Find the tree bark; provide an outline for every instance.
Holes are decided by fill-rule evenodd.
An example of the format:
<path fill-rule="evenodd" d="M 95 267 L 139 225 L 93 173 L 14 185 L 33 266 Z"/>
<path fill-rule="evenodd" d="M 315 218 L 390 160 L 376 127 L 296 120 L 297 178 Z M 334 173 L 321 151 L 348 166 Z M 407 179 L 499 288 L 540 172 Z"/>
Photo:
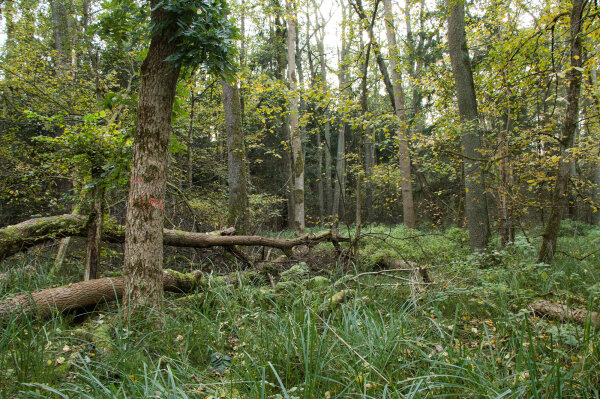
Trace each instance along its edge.
<path fill-rule="evenodd" d="M 192 152 L 193 134 L 195 114 L 195 107 L 196 95 L 192 87 L 190 98 L 190 116 L 188 133 L 187 140 L 187 151 L 186 155 L 187 159 L 187 188 L 190 189 L 193 187 L 193 171 Z"/>
<path fill-rule="evenodd" d="M 560 158 L 557 171 L 555 184 L 553 192 L 550 213 L 542 236 L 543 240 L 537 258 L 538 262 L 551 263 L 555 252 L 560 224 L 568 193 L 568 185 L 570 177 L 570 163 L 567 159 L 569 150 L 574 144 L 574 140 L 579 120 L 579 101 L 582 75 L 581 70 L 583 63 L 582 39 L 580 35 L 582 27 L 582 17 L 585 5 L 584 0 L 573 0 L 572 5 L 570 25 L 570 68 L 567 75 L 567 108 L 560 135 Z"/>
<path fill-rule="evenodd" d="M 290 129 L 293 164 L 293 183 L 294 219 L 293 228 L 296 233 L 302 233 L 305 228 L 304 180 L 304 166 L 301 135 L 299 127 L 299 113 L 298 109 L 299 101 L 299 96 L 297 90 L 296 63 L 296 29 L 297 25 L 296 8 L 296 2 L 293 0 L 288 0 L 286 4 L 287 5 L 288 17 L 287 24 L 288 28 L 287 37 L 288 61 L 288 77 L 290 84 L 291 97 L 290 106 Z"/>
<path fill-rule="evenodd" d="M 293 162 L 292 161 L 291 150 L 290 127 L 288 117 L 284 111 L 280 114 L 281 120 L 281 129 L 280 129 L 283 146 L 283 166 L 284 188 L 287 200 L 287 224 L 288 228 L 293 228 L 294 218 Z M 274 20 L 275 24 L 275 35 L 277 40 L 275 44 L 277 69 L 276 74 L 277 79 L 283 80 L 285 70 L 287 63 L 287 55 L 285 43 L 285 30 L 280 17 L 281 11 L 281 7 L 277 7 L 276 11 L 277 13 Z M 281 108 L 285 109 L 285 99 L 282 99 Z"/>
<path fill-rule="evenodd" d="M 600 315 L 596 312 L 589 312 L 585 309 L 569 308 L 568 306 L 544 300 L 540 300 L 532 303 L 530 306 L 539 316 L 546 316 L 563 321 L 573 322 L 581 324 L 585 324 L 589 318 L 591 324 L 596 327 L 600 327 Z"/>
<path fill-rule="evenodd" d="M 229 202 L 228 222 L 230 226 L 235 226 L 240 233 L 244 234 L 248 231 L 249 225 L 249 218 L 247 188 L 247 182 L 245 162 L 245 151 L 244 138 L 239 90 L 236 82 L 229 82 L 222 79 L 223 96 L 223 100 L 225 112 L 225 127 L 227 136 L 228 166 Z"/>
<path fill-rule="evenodd" d="M 50 317 L 55 312 L 63 312 L 112 301 L 124 298 L 125 284 L 124 277 L 115 277 L 113 278 L 105 278 L 75 283 L 60 287 L 46 289 L 31 293 L 21 294 L 0 302 L 0 321 L 12 315 L 18 317 L 35 315 L 40 318 Z M 163 287 L 165 291 L 178 292 L 188 292 L 200 285 L 202 275 L 200 271 L 185 274 L 166 269 L 163 273 Z"/>
<path fill-rule="evenodd" d="M 489 226 L 487 204 L 484 183 L 484 164 L 479 160 L 483 157 L 480 151 L 481 145 L 481 136 L 473 76 L 471 68 L 466 40 L 464 0 L 449 0 L 448 31 L 448 39 L 451 62 L 456 88 L 460 118 L 462 126 L 461 144 L 463 151 L 463 164 L 465 179 L 465 210 L 470 238 L 470 244 L 472 251 L 481 251 L 486 249 L 489 236 Z"/>
<path fill-rule="evenodd" d="M 389 60 L 393 85 L 393 92 L 395 108 L 395 112 L 399 122 L 398 139 L 398 157 L 401 180 L 403 215 L 404 224 L 410 228 L 416 228 L 416 221 L 413 196 L 412 183 L 411 163 L 409 149 L 409 124 L 406 116 L 404 95 L 402 87 L 402 78 L 397 63 L 398 49 L 393 21 L 393 16 L 391 6 L 391 0 L 384 0 L 386 27 L 386 34 L 390 53 Z"/>
<path fill-rule="evenodd" d="M 85 237 L 87 233 L 87 218 L 81 215 L 66 214 L 64 215 L 31 219 L 18 224 L 0 229 L 0 261 L 20 252 L 41 244 L 60 238 L 74 236 Z M 315 235 L 305 235 L 292 239 L 280 239 L 258 236 L 235 236 L 231 235 L 223 236 L 221 232 L 201 233 L 163 229 L 163 245 L 179 247 L 206 248 L 217 246 L 264 246 L 281 249 L 285 254 L 291 254 L 291 250 L 296 246 L 301 245 L 311 246 L 324 241 L 331 241 L 346 242 L 348 238 L 337 236 L 331 232 L 326 232 Z M 102 237 L 104 241 L 115 243 L 125 243 L 125 229 L 121 226 L 104 226 Z"/>
<path fill-rule="evenodd" d="M 372 44 L 373 50 L 376 57 L 377 64 L 383 79 L 384 84 L 390 100 L 392 108 L 396 108 L 393 85 L 388 72 L 387 67 L 379 46 L 373 32 L 373 23 L 369 24 L 368 19 L 363 7 L 362 0 L 354 0 L 355 4 L 351 1 L 352 5 L 365 26 L 369 39 Z M 376 0 L 374 5 L 375 11 L 373 17 L 373 22 L 376 17 L 379 0 Z"/>
<path fill-rule="evenodd" d="M 84 281 L 96 279 L 100 261 L 101 240 L 103 220 L 103 208 L 102 203 L 104 199 L 104 189 L 98 182 L 92 189 L 93 206 L 88 219 L 87 230 L 87 234 L 86 257 L 84 269 Z"/>
<path fill-rule="evenodd" d="M 138 313 L 148 317 L 148 307 L 158 321 L 162 320 L 163 278 L 162 268 L 163 254 L 163 229 L 164 205 L 169 154 L 168 146 L 171 129 L 171 119 L 176 85 L 181 67 L 165 61 L 170 56 L 176 52 L 181 39 L 175 38 L 178 27 L 173 24 L 153 33 L 148 53 L 141 67 L 141 84 L 138 103 L 137 116 L 126 223 L 124 282 L 125 286 L 124 307 L 125 317 Z M 166 19 L 166 12 L 159 6 L 159 0 L 151 0 L 151 14 L 152 24 L 158 26 Z"/>
<path fill-rule="evenodd" d="M 345 136 L 347 124 L 345 121 L 346 114 L 343 110 L 341 119 L 338 130 L 338 139 L 336 155 L 335 182 L 335 186 L 332 209 L 332 213 L 334 225 L 337 226 L 339 222 L 343 217 L 345 212 L 344 206 L 346 165 L 345 154 Z M 342 3 L 342 41 L 338 75 L 340 92 L 343 98 L 346 91 L 348 63 L 347 59 L 348 55 L 347 40 L 346 36 L 347 16 L 346 10 Z"/>
<path fill-rule="evenodd" d="M 59 76 L 67 73 L 69 68 L 71 48 L 70 47 L 70 18 L 67 7 L 64 0 L 50 0 L 51 18 L 53 33 L 54 45 L 58 55 L 57 64 Z"/>
<path fill-rule="evenodd" d="M 592 206 L 591 223 L 594 225 L 600 225 L 600 161 L 593 168 L 593 172 L 592 181 L 593 185 L 592 192 Z M 595 68 L 591 73 L 589 79 L 590 86 L 594 88 L 592 95 L 594 105 L 596 109 L 600 109 L 600 87 L 598 84 L 598 72 Z M 590 122 L 588 118 L 586 118 L 586 125 L 589 126 Z"/>

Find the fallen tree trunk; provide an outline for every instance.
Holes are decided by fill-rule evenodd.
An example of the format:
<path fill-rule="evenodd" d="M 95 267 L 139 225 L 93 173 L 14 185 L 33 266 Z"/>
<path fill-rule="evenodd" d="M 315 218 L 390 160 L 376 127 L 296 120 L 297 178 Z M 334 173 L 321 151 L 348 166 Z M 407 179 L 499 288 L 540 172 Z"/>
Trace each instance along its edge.
<path fill-rule="evenodd" d="M 585 324 L 588 317 L 589 317 L 591 324 L 597 327 L 600 327 L 600 314 L 596 312 L 588 312 L 587 310 L 578 308 L 570 308 L 565 305 L 560 304 L 544 300 L 540 300 L 534 302 L 530 305 L 531 309 L 540 316 L 546 316 L 564 321 L 574 322 L 581 324 Z"/>
<path fill-rule="evenodd" d="M 86 216 L 67 214 L 63 215 L 32 219 L 0 229 L 0 261 L 21 251 L 55 239 L 71 236 L 86 236 Z M 199 233 L 165 229 L 163 233 L 163 244 L 169 246 L 182 247 L 205 248 L 217 246 L 229 247 L 238 245 L 245 246 L 264 246 L 280 249 L 289 257 L 293 257 L 292 249 L 297 246 L 305 245 L 310 247 L 322 242 L 328 241 L 334 243 L 349 241 L 348 237 L 340 237 L 329 231 L 317 234 L 308 234 L 292 239 L 283 239 L 258 236 L 240 236 Z M 122 226 L 104 226 L 102 237 L 104 241 L 119 243 L 124 242 L 124 230 Z"/>
<path fill-rule="evenodd" d="M 0 302 L 0 321 L 12 314 L 21 316 L 26 315 L 35 315 L 41 318 L 47 318 L 54 312 L 63 312 L 95 305 L 104 302 L 109 302 L 122 298 L 124 290 L 123 277 L 104 278 L 80 282 L 60 287 L 46 289 L 32 293 L 21 294 Z M 164 270 L 164 290 L 174 292 L 188 292 L 200 285 L 202 280 L 200 271 L 185 274 L 169 270 Z"/>

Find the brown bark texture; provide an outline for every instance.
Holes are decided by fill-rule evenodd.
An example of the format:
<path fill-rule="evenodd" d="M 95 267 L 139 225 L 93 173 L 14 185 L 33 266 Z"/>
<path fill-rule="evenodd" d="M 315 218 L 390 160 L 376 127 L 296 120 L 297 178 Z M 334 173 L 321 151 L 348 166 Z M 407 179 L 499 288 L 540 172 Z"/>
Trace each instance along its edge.
<path fill-rule="evenodd" d="M 59 287 L 46 289 L 31 293 L 24 293 L 0 302 L 0 321 L 12 315 L 34 315 L 41 318 L 47 318 L 55 312 L 63 312 L 116 300 L 122 299 L 125 291 L 124 277 L 115 277 L 113 278 L 103 278 L 81 282 Z M 185 274 L 166 269 L 163 273 L 164 290 L 174 292 L 187 292 L 199 286 L 201 282 L 202 275 L 200 271 Z"/>
<path fill-rule="evenodd" d="M 164 205 L 169 154 L 168 146 L 169 142 L 173 104 L 180 67 L 165 60 L 176 52 L 181 39 L 175 38 L 178 27 L 173 23 L 153 33 L 147 55 L 141 67 L 141 83 L 138 104 L 129 195 L 127 205 L 124 277 L 125 289 L 124 308 L 127 313 L 137 313 L 138 309 L 146 313 L 148 308 L 156 309 L 156 314 L 160 319 L 163 294 L 162 284 L 163 234 Z M 159 6 L 159 0 L 151 0 L 152 22 L 155 26 L 161 26 L 168 17 L 168 13 Z"/>
<path fill-rule="evenodd" d="M 600 315 L 596 312 L 589 312 L 585 309 L 571 308 L 565 305 L 543 300 L 538 300 L 529 305 L 539 316 L 546 316 L 563 321 L 573 322 L 581 324 L 585 324 L 589 317 L 589 319 L 591 324 L 596 327 L 600 327 Z"/>
<path fill-rule="evenodd" d="M 581 30 L 583 21 L 582 17 L 585 2 L 581 0 L 573 0 L 572 4 L 570 28 L 570 68 L 567 75 L 567 108 L 560 135 L 560 152 L 561 156 L 559 161 L 555 184 L 553 191 L 550 213 L 542 235 L 543 239 L 537 258 L 538 262 L 551 263 L 555 252 L 560 224 L 567 199 L 571 165 L 568 159 L 568 151 L 574 144 L 577 127 L 579 120 L 579 101 L 581 85 L 583 60 Z"/>
<path fill-rule="evenodd" d="M 463 159 L 465 194 L 465 210 L 470 238 L 470 244 L 472 251 L 486 250 L 489 234 L 489 225 L 487 205 L 484 183 L 484 172 L 481 151 L 481 136 L 475 89 L 466 40 L 464 0 L 448 0 L 449 7 L 448 24 L 448 35 L 449 51 L 456 90 L 460 118 L 462 126 L 461 144 L 463 152 Z"/>
<path fill-rule="evenodd" d="M 33 247 L 59 238 L 73 236 L 85 237 L 87 233 L 86 218 L 80 215 L 67 214 L 57 216 L 32 219 L 21 223 L 0 229 L 0 262 L 10 256 Z M 169 246 L 182 247 L 205 248 L 217 246 L 263 246 L 280 249 L 289 256 L 295 246 L 305 245 L 312 246 L 322 242 L 348 242 L 348 237 L 337 236 L 330 231 L 317 234 L 306 234 L 293 239 L 284 239 L 256 236 L 241 236 L 225 235 L 221 232 L 209 233 L 200 233 L 163 229 L 163 244 Z M 121 243 L 125 241 L 125 235 L 123 226 L 105 226 L 101 236 L 106 242 Z M 225 230 L 225 233 L 230 234 L 232 230 Z"/>

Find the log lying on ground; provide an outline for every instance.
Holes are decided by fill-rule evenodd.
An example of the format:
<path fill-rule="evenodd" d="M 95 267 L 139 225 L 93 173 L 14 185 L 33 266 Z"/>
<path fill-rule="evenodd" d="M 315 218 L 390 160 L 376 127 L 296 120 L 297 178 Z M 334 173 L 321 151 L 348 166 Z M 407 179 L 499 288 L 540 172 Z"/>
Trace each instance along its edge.
<path fill-rule="evenodd" d="M 31 219 L 21 223 L 0 229 L 0 261 L 19 252 L 55 239 L 70 236 L 85 236 L 87 217 L 79 215 L 66 214 L 57 216 L 46 217 Z M 238 245 L 245 246 L 264 246 L 280 249 L 289 257 L 293 256 L 292 248 L 302 245 L 313 246 L 321 242 L 329 241 L 334 243 L 348 241 L 347 237 L 337 236 L 330 231 L 314 235 L 305 235 L 292 239 L 283 239 L 258 236 L 240 236 L 207 234 L 165 229 L 163 233 L 163 241 L 166 246 L 204 248 L 219 246 L 229 247 Z M 103 230 L 103 241 L 118 243 L 124 242 L 124 228 L 120 226 L 106 226 Z"/>
<path fill-rule="evenodd" d="M 104 302 L 109 302 L 122 298 L 124 290 L 124 284 L 123 277 L 115 277 L 113 278 L 104 278 L 80 282 L 60 287 L 46 289 L 32 293 L 21 294 L 0 302 L 0 320 L 12 314 L 22 315 L 36 315 L 42 318 L 48 318 L 54 311 L 63 312 L 94 305 Z M 164 291 L 177 292 L 188 292 L 201 285 L 202 280 L 202 273 L 198 271 L 185 274 L 170 270 L 164 270 Z"/>
<path fill-rule="evenodd" d="M 546 316 L 564 321 L 574 322 L 581 324 L 585 324 L 588 317 L 589 316 L 591 324 L 597 327 L 600 327 L 600 314 L 596 312 L 589 312 L 585 309 L 573 308 L 569 308 L 568 306 L 544 300 L 539 300 L 530 304 L 531 309 L 540 316 Z"/>

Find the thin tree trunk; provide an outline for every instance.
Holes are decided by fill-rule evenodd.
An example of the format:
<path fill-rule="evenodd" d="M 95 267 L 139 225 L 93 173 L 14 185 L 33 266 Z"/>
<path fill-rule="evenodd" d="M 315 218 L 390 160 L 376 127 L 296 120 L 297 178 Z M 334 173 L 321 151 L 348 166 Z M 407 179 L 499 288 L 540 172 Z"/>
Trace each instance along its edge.
<path fill-rule="evenodd" d="M 465 13 L 463 0 L 449 0 L 448 33 L 449 50 L 455 83 L 462 129 L 461 142 L 463 150 L 463 162 L 465 185 L 465 210 L 470 238 L 471 251 L 480 251 L 486 249 L 489 235 L 489 226 L 487 204 L 484 183 L 484 172 L 481 151 L 481 136 L 473 76 L 470 64 L 465 29 Z"/>
<path fill-rule="evenodd" d="M 177 50 L 180 39 L 174 38 L 178 26 L 165 26 L 160 32 L 152 35 L 150 47 L 141 68 L 141 83 L 138 103 L 137 116 L 126 223 L 124 278 L 125 292 L 123 303 L 125 316 L 129 317 L 137 313 L 148 316 L 148 307 L 159 323 L 162 319 L 163 291 L 163 228 L 164 208 L 169 152 L 168 147 L 174 98 L 180 67 L 164 61 Z M 151 0 L 152 23 L 159 25 L 165 17 L 166 11 L 160 9 L 158 0 Z"/>
<path fill-rule="evenodd" d="M 193 135 L 195 112 L 195 106 L 196 96 L 193 88 L 192 87 L 190 98 L 190 115 L 187 142 L 187 188 L 190 189 L 193 187 L 193 174 L 192 151 Z"/>
<path fill-rule="evenodd" d="M 567 75 L 567 108 L 560 135 L 560 157 L 552 199 L 550 213 L 542 236 L 543 240 L 537 258 L 538 262 L 551 263 L 555 252 L 559 229 L 568 192 L 568 185 L 570 177 L 570 163 L 567 159 L 569 149 L 573 146 L 579 118 L 579 100 L 582 74 L 581 70 L 583 63 L 582 39 L 580 35 L 583 21 L 582 16 L 585 5 L 584 0 L 573 0 L 572 5 L 570 25 L 570 68 Z"/>
<path fill-rule="evenodd" d="M 600 225 L 600 162 L 597 162 L 594 167 L 592 181 L 593 185 L 592 194 L 592 206 L 591 223 L 594 225 Z M 589 79 L 590 86 L 594 88 L 592 96 L 594 105 L 597 110 L 600 110 L 600 86 L 598 86 L 598 72 L 595 68 L 591 73 Z M 588 118 L 586 118 L 586 125 L 589 126 L 590 122 Z"/>
<path fill-rule="evenodd" d="M 92 280 L 97 278 L 97 273 L 99 268 L 103 219 L 103 212 L 104 188 L 98 183 L 92 188 L 92 196 L 93 202 L 87 225 L 87 234 L 86 257 L 84 269 L 84 281 Z M 93 179 L 98 179 L 99 171 L 96 171 L 92 176 Z"/>
<path fill-rule="evenodd" d="M 399 122 L 398 141 L 399 145 L 398 150 L 398 157 L 401 180 L 403 215 L 404 224 L 410 228 L 416 228 L 416 221 L 413 196 L 412 183 L 411 163 L 409 149 L 409 125 L 406 117 L 404 95 L 402 87 L 402 78 L 396 61 L 398 52 L 391 6 L 391 0 L 384 0 L 386 25 L 386 34 L 388 43 L 390 50 L 390 55 L 389 59 L 393 85 L 393 95 L 395 99 L 395 112 Z"/>
<path fill-rule="evenodd" d="M 392 108 L 395 109 L 396 107 L 394 95 L 394 90 L 392 82 L 390 79 L 383 55 L 381 54 L 380 47 L 377 42 L 376 38 L 373 33 L 373 23 L 369 23 L 367 15 L 364 10 L 362 0 L 350 0 L 351 3 L 359 17 L 363 22 L 363 28 L 366 28 L 369 40 L 372 44 L 373 51 L 376 57 L 377 64 L 383 79 L 384 84 L 390 100 Z M 376 0 L 374 6 L 375 11 L 373 15 L 373 22 L 377 16 L 377 10 L 380 0 Z"/>
<path fill-rule="evenodd" d="M 247 182 L 245 162 L 245 150 L 239 90 L 236 81 L 234 83 L 222 80 L 223 96 L 223 100 L 225 112 L 225 126 L 227 135 L 228 167 L 229 195 L 229 225 L 234 226 L 243 234 L 247 233 L 249 226 L 249 218 L 247 188 Z"/>
<path fill-rule="evenodd" d="M 304 167 L 302 145 L 301 133 L 299 129 L 299 111 L 298 109 L 299 97 L 297 90 L 296 65 L 295 53 L 296 45 L 296 4 L 294 0 L 287 0 L 288 19 L 287 23 L 288 29 L 287 35 L 288 55 L 288 78 L 290 82 L 291 99 L 290 104 L 290 129 L 293 163 L 293 175 L 294 189 L 293 193 L 294 209 L 294 219 L 293 228 L 296 233 L 302 233 L 305 228 L 304 180 Z"/>
<path fill-rule="evenodd" d="M 325 147 L 323 151 L 325 155 L 324 160 L 325 165 L 324 186 L 325 207 L 327 216 L 331 216 L 332 214 L 333 195 L 332 174 L 331 137 L 331 124 L 328 118 L 324 124 L 324 131 Z M 317 47 L 319 55 L 320 77 L 321 81 L 321 90 L 325 93 L 327 89 L 327 73 L 324 46 L 325 24 L 326 22 L 322 15 L 320 15 L 320 35 L 317 43 Z"/>
<path fill-rule="evenodd" d="M 332 211 L 334 226 L 338 225 L 345 212 L 344 206 L 345 184 L 346 163 L 345 158 L 345 135 L 347 125 L 345 121 L 345 113 L 343 110 L 341 121 L 339 126 L 336 159 L 336 165 L 335 188 L 333 200 Z M 339 64 L 339 86 L 343 97 L 346 90 L 347 68 L 348 70 L 347 60 L 348 52 L 346 38 L 347 12 L 342 2 L 342 46 Z"/>
<path fill-rule="evenodd" d="M 288 228 L 293 228 L 294 220 L 294 215 L 293 166 L 291 152 L 291 145 L 289 119 L 288 115 L 284 112 L 281 113 L 281 126 L 280 131 L 283 144 L 283 163 L 284 189 L 287 200 L 287 224 Z M 276 9 L 277 13 L 274 20 L 275 26 L 275 35 L 277 39 L 275 44 L 277 69 L 276 70 L 276 78 L 280 80 L 284 80 L 284 73 L 287 63 L 287 55 L 285 31 L 283 24 L 280 17 L 281 11 L 281 6 Z M 280 106 L 283 110 L 285 106 L 285 98 Z"/>

